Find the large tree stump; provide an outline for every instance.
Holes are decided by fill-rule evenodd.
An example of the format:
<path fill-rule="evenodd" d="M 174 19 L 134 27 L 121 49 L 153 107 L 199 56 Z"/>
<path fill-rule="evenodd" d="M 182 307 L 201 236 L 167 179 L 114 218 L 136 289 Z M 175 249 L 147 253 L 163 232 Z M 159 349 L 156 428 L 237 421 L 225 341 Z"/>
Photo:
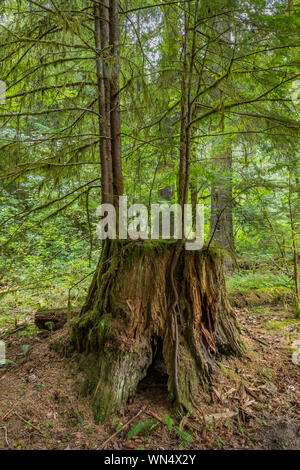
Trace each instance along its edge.
<path fill-rule="evenodd" d="M 87 375 L 86 390 L 91 395 L 96 422 L 104 423 L 111 414 L 121 409 L 135 393 L 139 382 L 145 377 L 153 359 L 153 346 L 158 340 L 162 341 L 162 353 L 167 368 L 169 396 L 173 403 L 183 408 L 191 409 L 200 386 L 208 387 L 210 370 L 215 358 L 222 353 L 240 355 L 242 351 L 235 317 L 226 297 L 221 257 L 215 249 L 196 251 L 180 251 L 172 283 L 170 275 L 176 244 L 169 241 L 140 241 L 132 242 L 109 241 L 104 245 L 102 255 L 85 304 L 80 315 L 73 321 L 71 340 L 77 351 L 84 353 L 83 367 Z M 178 294 L 180 313 L 175 321 L 172 311 L 174 300 L 174 283 Z M 176 320 L 178 328 L 178 342 L 176 342 Z M 176 388 L 176 374 L 178 384 Z"/>

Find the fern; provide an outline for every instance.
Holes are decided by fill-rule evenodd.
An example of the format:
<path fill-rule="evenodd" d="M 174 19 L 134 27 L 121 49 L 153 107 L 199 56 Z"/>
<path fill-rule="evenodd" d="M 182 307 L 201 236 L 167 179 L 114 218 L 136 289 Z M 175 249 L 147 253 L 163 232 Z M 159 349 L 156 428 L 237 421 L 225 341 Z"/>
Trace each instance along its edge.
<path fill-rule="evenodd" d="M 167 414 L 165 414 L 165 420 L 170 433 L 172 432 L 172 429 L 174 420 Z"/>
<path fill-rule="evenodd" d="M 194 442 L 194 439 L 192 435 L 186 432 L 181 430 L 178 426 L 174 426 L 176 427 L 174 428 L 177 435 L 183 440 L 185 444 L 190 444 Z"/>
<path fill-rule="evenodd" d="M 0 365 L 7 364 L 12 364 L 17 365 L 16 362 L 13 361 L 9 359 L 3 359 L 3 360 L 1 359 Z"/>
<path fill-rule="evenodd" d="M 132 427 L 129 432 L 127 438 L 127 440 L 129 440 L 141 433 L 145 434 L 149 434 L 157 424 L 157 420 L 148 419 L 146 420 L 140 421 L 133 426 Z"/>

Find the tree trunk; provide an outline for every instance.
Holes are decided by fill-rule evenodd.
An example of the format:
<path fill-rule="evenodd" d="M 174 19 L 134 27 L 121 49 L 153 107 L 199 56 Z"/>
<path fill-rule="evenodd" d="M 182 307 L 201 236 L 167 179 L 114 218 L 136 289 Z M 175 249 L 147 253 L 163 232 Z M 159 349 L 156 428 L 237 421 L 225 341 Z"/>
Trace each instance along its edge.
<path fill-rule="evenodd" d="M 71 338 L 75 349 L 83 354 L 82 367 L 86 374 L 85 392 L 91 396 L 96 422 L 103 423 L 114 413 L 120 411 L 135 393 L 139 383 L 145 376 L 154 359 L 153 345 L 161 340 L 163 358 L 167 368 L 169 398 L 176 407 L 191 411 L 200 386 L 206 389 L 209 385 L 209 376 L 213 362 L 221 353 L 241 355 L 242 350 L 235 318 L 226 297 L 221 258 L 216 252 L 204 250 L 195 252 L 180 250 L 174 274 L 174 281 L 179 300 L 180 314 L 175 325 L 172 309 L 174 287 L 170 277 L 171 268 L 177 243 L 169 241 L 133 242 L 111 241 L 107 240 L 85 304 L 79 317 L 73 321 Z"/>
<path fill-rule="evenodd" d="M 211 200 L 211 215 L 210 228 L 211 236 L 218 245 L 233 254 L 234 250 L 233 220 L 232 215 L 232 139 L 227 140 L 226 136 L 216 137 L 213 147 L 215 155 L 213 155 L 213 162 L 216 178 L 216 182 L 212 183 Z M 219 41 L 217 45 L 223 60 L 232 54 L 230 45 L 232 40 L 230 35 L 234 33 L 231 27 L 231 22 L 227 16 L 222 16 L 216 20 L 216 29 L 219 34 Z M 226 119 L 224 111 L 222 109 L 226 96 L 226 89 L 230 83 L 230 76 L 227 80 L 222 84 L 220 88 L 213 92 L 216 98 L 220 99 L 221 105 L 220 122 L 216 128 L 223 133 L 226 131 Z M 226 267 L 232 270 L 232 262 L 231 258 L 227 257 L 226 262 Z M 221 63 L 221 69 L 217 71 L 222 74 L 228 72 L 228 65 L 225 69 Z"/>
<path fill-rule="evenodd" d="M 97 81 L 99 116 L 100 153 L 101 167 L 102 203 L 113 203 L 113 175 L 111 151 L 111 136 L 110 113 L 110 88 L 108 68 L 108 62 L 109 28 L 109 20 L 108 16 L 109 12 L 109 4 L 108 0 L 103 0 L 103 2 L 97 1 L 94 2 L 94 18 L 95 24 L 94 29 L 95 47 L 97 55 L 96 60 Z"/>

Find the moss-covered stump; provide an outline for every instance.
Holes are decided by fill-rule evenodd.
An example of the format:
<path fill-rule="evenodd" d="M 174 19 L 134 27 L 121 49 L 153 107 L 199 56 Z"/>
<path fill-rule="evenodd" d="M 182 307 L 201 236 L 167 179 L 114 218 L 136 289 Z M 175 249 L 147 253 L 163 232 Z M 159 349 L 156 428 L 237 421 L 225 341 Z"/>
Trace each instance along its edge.
<path fill-rule="evenodd" d="M 240 355 L 242 351 L 236 321 L 226 297 L 221 257 L 213 250 L 190 251 L 180 250 L 172 279 L 170 275 L 177 245 L 173 242 L 125 242 L 111 241 L 106 243 L 85 304 L 79 317 L 73 320 L 71 340 L 76 350 L 84 354 L 82 363 L 87 376 L 86 390 L 92 397 L 96 422 L 103 423 L 115 412 L 120 410 L 134 394 L 140 381 L 145 377 L 154 357 L 154 344 L 160 339 L 162 343 L 162 354 L 167 368 L 169 396 L 173 403 L 183 408 L 192 409 L 199 386 L 208 387 L 210 370 L 215 358 L 222 353 Z M 177 319 L 171 312 L 174 302 L 174 284 L 179 298 Z M 176 329 L 179 337 L 176 342 Z"/>

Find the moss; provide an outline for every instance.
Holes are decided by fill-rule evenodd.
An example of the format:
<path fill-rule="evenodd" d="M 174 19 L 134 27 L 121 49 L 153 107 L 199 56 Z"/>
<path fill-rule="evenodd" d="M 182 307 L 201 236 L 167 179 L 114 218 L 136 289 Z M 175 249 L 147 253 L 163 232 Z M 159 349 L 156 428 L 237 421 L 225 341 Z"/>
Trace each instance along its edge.
<path fill-rule="evenodd" d="M 265 287 L 252 289 L 246 288 L 234 289 L 229 292 L 229 299 L 233 306 L 241 308 L 245 306 L 253 307 L 257 306 L 270 304 L 273 305 L 283 304 L 287 302 L 291 302 L 293 298 L 292 290 L 287 287 L 283 286 L 277 286 L 275 287 Z"/>
<path fill-rule="evenodd" d="M 227 250 L 217 245 L 213 242 L 211 242 L 209 246 L 209 247 L 204 246 L 202 250 L 199 251 L 199 254 L 203 256 L 203 254 L 209 254 L 211 257 L 216 258 L 223 259 L 226 254 L 227 254 Z"/>
<path fill-rule="evenodd" d="M 106 314 L 101 317 L 97 326 L 98 340 L 100 348 L 101 347 L 109 336 L 111 331 L 111 316 L 107 314 Z"/>
<path fill-rule="evenodd" d="M 241 380 L 241 378 L 238 374 L 231 370 L 225 367 L 221 362 L 217 362 L 216 364 L 217 364 L 221 371 L 224 375 L 232 380 Z"/>
<path fill-rule="evenodd" d="M 295 302 L 295 314 L 296 318 L 300 318 L 300 303 L 296 297 Z"/>
<path fill-rule="evenodd" d="M 264 322 L 264 325 L 266 329 L 275 330 L 279 330 L 286 331 L 287 327 L 292 326 L 290 325 L 295 325 L 295 320 L 291 319 L 290 320 L 276 321 L 272 320 L 268 320 Z M 299 330 L 300 330 L 299 326 L 298 329 Z"/>
<path fill-rule="evenodd" d="M 257 292 L 262 294 L 267 293 L 282 295 L 286 294 L 286 295 L 290 294 L 291 291 L 292 290 L 287 287 L 283 286 L 279 286 L 275 287 L 269 287 L 259 288 L 258 287 Z"/>
<path fill-rule="evenodd" d="M 112 413 L 116 412 L 121 408 L 125 406 L 129 397 L 135 393 L 138 383 L 145 377 L 147 369 L 151 361 L 151 356 L 149 355 L 142 368 L 135 367 L 140 355 L 139 349 L 129 354 L 118 353 L 113 362 L 111 358 L 104 355 L 96 368 L 97 374 L 94 374 L 95 368 L 94 365 L 90 375 L 91 379 L 90 383 L 92 398 L 92 404 L 96 423 L 105 423 Z M 141 346 L 141 354 L 144 348 Z"/>

